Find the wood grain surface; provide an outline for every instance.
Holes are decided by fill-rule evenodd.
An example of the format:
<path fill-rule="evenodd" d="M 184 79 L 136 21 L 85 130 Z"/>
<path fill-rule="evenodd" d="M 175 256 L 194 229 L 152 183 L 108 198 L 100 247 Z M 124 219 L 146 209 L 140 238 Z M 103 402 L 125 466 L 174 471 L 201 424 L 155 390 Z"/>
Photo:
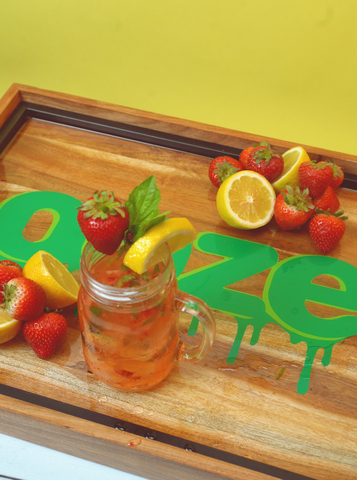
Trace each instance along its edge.
<path fill-rule="evenodd" d="M 304 343 L 293 345 L 284 329 L 272 323 L 265 326 L 256 346 L 250 346 L 251 328 L 246 330 L 237 360 L 229 366 L 225 361 L 236 335 L 237 323 L 234 318 L 216 311 L 217 336 L 210 354 L 199 364 L 177 363 L 167 380 L 152 391 L 134 394 L 122 393 L 103 384 L 85 369 L 78 367 L 83 361 L 78 320 L 67 308 L 68 334 L 55 355 L 48 361 L 39 360 L 20 335 L 0 347 L 0 383 L 127 421 L 315 479 L 355 479 L 357 475 L 357 337 L 351 337 L 334 346 L 331 364 L 325 368 L 321 364 L 322 353 L 318 351 L 312 371 L 309 391 L 301 396 L 295 391 L 307 350 Z M 282 232 L 273 219 L 266 227 L 251 231 L 236 230 L 220 220 L 215 204 L 217 189 L 211 185 L 207 173 L 211 159 L 38 120 L 29 119 L 6 150 L 0 154 L 0 201 L 27 191 L 57 191 L 84 200 L 97 189 L 111 189 L 124 201 L 134 187 L 153 173 L 162 196 L 160 211 L 171 211 L 170 217 L 183 216 L 190 220 L 198 232 L 212 232 L 268 245 L 277 249 L 280 261 L 292 255 L 317 253 L 304 227 L 298 232 Z M 136 448 L 141 454 L 131 459 L 134 449 L 126 446 L 127 436 L 120 439 L 107 427 L 92 427 L 75 418 L 2 397 L 0 401 L 0 432 L 20 435 L 22 417 L 26 418 L 26 439 L 43 444 L 50 438 L 52 425 L 65 451 L 74 448 L 76 453 L 86 459 L 85 446 L 71 447 L 75 435 L 84 439 L 92 450 L 98 441 L 99 462 L 112 466 L 103 453 L 108 445 L 119 444 L 123 456 L 128 452 L 128 471 L 152 478 L 155 469 L 150 466 L 145 474 L 146 457 L 159 456 L 169 470 L 170 462 L 197 468 L 207 474 L 204 478 L 215 478 L 218 474 L 228 478 L 262 480 L 271 477 L 211 459 L 165 446 L 144 441 Z M 207 141 L 243 148 L 260 137 L 146 113 L 17 85 L 0 104 L 0 119 L 7 119 L 20 94 L 22 100 L 107 118 Z M 357 192 L 340 187 L 338 194 L 341 206 L 349 216 L 345 237 L 329 255 L 357 266 L 356 242 L 357 228 Z M 334 159 L 350 173 L 357 172 L 356 157 L 305 147 L 312 157 Z M 229 287 L 261 297 L 269 270 Z M 51 220 L 41 213 L 27 225 L 24 237 L 35 242 L 45 233 Z M 216 262 L 217 257 L 193 250 L 185 272 Z M 179 468 L 172 478 L 201 478 Z M 293 146 L 287 142 L 272 140 L 283 151 Z M 31 436 L 31 423 L 42 432 Z M 137 461 L 140 465 L 139 471 L 131 468 Z M 189 319 L 183 318 L 183 324 L 188 329 Z M 54 435 L 50 443 L 56 449 L 56 440 Z M 283 374 L 276 378 L 283 367 Z"/>

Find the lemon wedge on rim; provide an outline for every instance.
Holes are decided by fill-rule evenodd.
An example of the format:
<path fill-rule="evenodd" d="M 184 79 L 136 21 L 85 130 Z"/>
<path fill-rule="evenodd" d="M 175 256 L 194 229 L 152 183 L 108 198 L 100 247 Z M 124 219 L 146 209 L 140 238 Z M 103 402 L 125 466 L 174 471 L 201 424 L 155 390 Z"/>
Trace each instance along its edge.
<path fill-rule="evenodd" d="M 151 228 L 132 245 L 127 252 L 124 258 L 123 263 L 136 273 L 141 274 L 161 261 L 164 253 L 166 242 L 172 253 L 182 249 L 196 238 L 196 232 L 190 221 L 186 218 L 171 218 Z"/>
<path fill-rule="evenodd" d="M 303 162 L 310 161 L 309 155 L 307 153 L 302 147 L 298 146 L 294 147 L 282 154 L 284 161 L 284 168 L 282 173 L 272 184 L 276 192 L 278 193 L 282 192 L 287 184 L 291 185 L 294 188 L 299 185 L 298 173 L 299 167 Z"/>
<path fill-rule="evenodd" d="M 260 174 L 256 172 L 248 170 L 244 170 L 234 174 L 225 180 L 220 187 L 217 194 L 217 205 L 218 213 L 225 222 L 231 226 L 242 229 L 253 229 L 258 228 L 268 223 L 273 216 L 276 197 L 275 191 L 269 181 Z"/>
<path fill-rule="evenodd" d="M 21 329 L 22 322 L 14 319 L 10 316 L 6 310 L 0 307 L 0 344 L 4 343 L 14 338 Z"/>
<path fill-rule="evenodd" d="M 72 275 L 62 263 L 49 253 L 44 251 L 39 251 L 28 260 L 23 269 L 23 276 L 28 278 L 36 282 L 42 287 L 46 294 L 46 306 L 52 310 L 62 308 L 71 305 L 77 301 L 79 286 L 77 282 Z"/>

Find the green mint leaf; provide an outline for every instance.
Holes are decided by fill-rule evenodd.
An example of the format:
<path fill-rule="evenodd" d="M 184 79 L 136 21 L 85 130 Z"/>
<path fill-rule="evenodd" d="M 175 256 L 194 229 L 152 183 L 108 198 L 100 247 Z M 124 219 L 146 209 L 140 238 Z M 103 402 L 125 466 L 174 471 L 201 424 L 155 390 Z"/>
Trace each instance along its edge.
<path fill-rule="evenodd" d="M 130 274 L 126 275 L 125 274 L 122 278 L 121 276 L 121 281 L 124 283 L 126 283 L 137 278 L 135 277 L 137 276 Z"/>
<path fill-rule="evenodd" d="M 98 316 L 103 313 L 102 309 L 100 309 L 100 308 L 96 306 L 92 306 L 91 308 L 90 306 L 90 311 L 96 316 Z"/>
<path fill-rule="evenodd" d="M 156 185 L 155 177 L 152 175 L 139 185 L 134 188 L 125 204 L 125 206 L 129 213 L 130 217 L 130 222 L 129 227 L 143 222 L 148 221 L 159 214 L 158 205 L 161 199 L 160 193 Z"/>
<path fill-rule="evenodd" d="M 145 231 L 157 225 L 165 220 L 166 214 L 167 216 L 170 212 L 169 211 L 162 214 L 160 214 L 153 218 L 148 222 L 145 225 Z"/>
<path fill-rule="evenodd" d="M 150 279 L 150 273 L 146 271 L 147 272 L 145 272 L 142 274 L 142 278 L 147 281 L 151 280 Z"/>
<path fill-rule="evenodd" d="M 140 326 L 146 325 L 154 322 L 158 317 L 159 313 L 156 314 L 152 317 L 143 322 Z"/>
<path fill-rule="evenodd" d="M 157 225 L 166 219 L 166 215 L 171 212 L 165 212 L 165 213 L 158 215 L 146 222 L 141 223 L 133 226 L 131 230 L 132 234 L 133 232 L 133 237 L 132 242 L 134 242 L 140 238 L 147 231 L 151 228 Z"/>
<path fill-rule="evenodd" d="M 149 177 L 131 192 L 125 206 L 129 213 L 130 220 L 129 227 L 125 235 L 131 245 L 142 236 L 144 235 L 146 231 L 165 220 L 165 216 L 171 212 L 166 212 L 160 215 L 158 205 L 161 199 L 161 196 L 159 190 L 156 185 L 155 177 L 153 175 Z"/>

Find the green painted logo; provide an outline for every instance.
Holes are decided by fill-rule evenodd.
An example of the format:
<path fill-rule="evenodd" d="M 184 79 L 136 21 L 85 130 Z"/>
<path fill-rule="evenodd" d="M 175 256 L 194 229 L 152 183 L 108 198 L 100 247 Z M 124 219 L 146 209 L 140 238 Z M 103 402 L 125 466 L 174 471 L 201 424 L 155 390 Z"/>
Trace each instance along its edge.
<path fill-rule="evenodd" d="M 79 228 L 76 217 L 75 208 L 81 204 L 79 200 L 69 195 L 56 192 L 36 191 L 13 196 L 0 203 L 0 224 L 6 227 L 6 235 L 2 235 L 0 239 L 0 260 L 11 259 L 23 266 L 30 257 L 40 250 L 44 250 L 50 253 L 63 263 L 67 264 L 70 271 L 79 270 L 80 253 L 85 239 Z M 51 224 L 43 238 L 35 242 L 27 241 L 23 235 L 23 231 L 33 215 L 39 211 L 46 211 L 52 213 L 53 219 Z"/>
<path fill-rule="evenodd" d="M 324 349 L 323 366 L 330 363 L 333 345 L 344 339 L 357 334 L 357 317 L 348 313 L 357 313 L 357 298 L 354 287 L 357 282 L 357 268 L 343 261 L 329 257 L 309 255 L 294 256 L 279 262 L 278 252 L 273 247 L 213 233 L 206 232 L 199 235 L 194 245 L 197 250 L 224 259 L 218 259 L 208 266 L 183 274 L 192 250 L 192 244 L 173 255 L 180 289 L 202 299 L 212 308 L 234 317 L 237 323 L 237 333 L 226 360 L 229 365 L 236 361 L 244 334 L 249 325 L 254 326 L 250 342 L 252 346 L 258 342 L 261 331 L 267 323 L 275 323 L 289 333 L 291 343 L 305 342 L 307 346 L 306 358 L 297 387 L 299 393 L 304 394 L 308 391 L 312 365 L 316 354 L 320 348 Z M 85 240 L 76 221 L 75 207 L 79 206 L 80 201 L 71 196 L 55 192 L 28 192 L 8 199 L 0 203 L 0 223 L 6 226 L 6 234 L 0 238 L 0 259 L 11 259 L 23 265 L 39 249 L 47 251 L 69 266 L 70 271 L 78 270 L 82 247 Z M 40 210 L 51 212 L 53 220 L 44 237 L 34 243 L 24 239 L 23 231 L 33 215 Z M 254 283 L 254 277 L 270 269 L 261 297 L 228 288 L 232 284 L 248 278 Z M 333 317 L 324 318 L 311 314 L 306 303 L 327 306 L 344 311 Z M 331 278 L 335 282 L 333 288 L 320 285 L 315 280 L 321 276 Z M 197 331 L 198 322 L 194 317 L 188 333 L 193 336 Z"/>
<path fill-rule="evenodd" d="M 355 291 L 357 280 L 357 268 L 343 261 L 329 257 L 310 255 L 294 256 L 278 263 L 278 253 L 271 247 L 239 239 L 211 233 L 201 233 L 195 242 L 195 247 L 200 251 L 225 258 L 208 266 L 179 276 L 179 286 L 181 290 L 200 297 L 213 309 L 226 313 L 236 319 L 238 326 L 237 334 L 227 358 L 227 363 L 234 363 L 239 353 L 240 345 L 246 329 L 249 325 L 254 326 L 250 344 L 255 345 L 258 341 L 262 328 L 269 323 L 276 323 L 290 334 L 291 343 L 305 342 L 307 346 L 306 358 L 297 387 L 299 394 L 305 394 L 308 390 L 312 366 L 316 353 L 321 348 L 325 349 L 322 363 L 325 367 L 330 363 L 333 345 L 344 339 L 357 334 L 357 317 L 352 315 L 338 315 L 328 318 L 321 318 L 310 313 L 306 306 L 306 302 L 341 309 L 347 312 L 357 312 L 357 297 Z M 271 269 L 265 284 L 262 298 L 231 289 L 227 286 L 246 278 L 252 277 L 268 269 Z M 319 285 L 313 282 L 320 276 L 329 276 L 337 282 L 339 289 Z M 194 335 L 197 331 L 198 321 L 194 318 L 188 334 Z M 179 271 L 183 272 L 184 266 L 180 265 Z"/>

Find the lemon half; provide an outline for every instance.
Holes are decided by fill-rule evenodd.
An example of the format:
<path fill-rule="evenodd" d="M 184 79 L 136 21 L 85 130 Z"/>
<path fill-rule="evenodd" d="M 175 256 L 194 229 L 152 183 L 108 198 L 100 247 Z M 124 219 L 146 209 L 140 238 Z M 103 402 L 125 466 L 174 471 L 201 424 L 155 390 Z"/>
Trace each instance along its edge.
<path fill-rule="evenodd" d="M 33 280 L 42 287 L 46 294 L 46 306 L 52 310 L 62 308 L 71 305 L 77 301 L 79 286 L 77 282 L 72 275 L 60 261 L 47 252 L 43 251 L 39 251 L 28 260 L 23 269 L 23 276 Z"/>
<path fill-rule="evenodd" d="M 245 170 L 234 174 L 223 182 L 218 191 L 217 196 L 217 207 L 219 214 L 224 221 L 231 226 L 243 229 L 254 229 L 262 226 L 268 223 L 271 219 L 273 215 L 276 196 L 274 189 L 267 179 L 258 173 L 249 170 Z"/>
<path fill-rule="evenodd" d="M 14 338 L 21 329 L 22 322 L 14 319 L 10 316 L 6 310 L 0 307 L 0 344 L 4 343 Z"/>
<path fill-rule="evenodd" d="M 282 155 L 284 160 L 284 168 L 282 173 L 278 179 L 274 182 L 272 184 L 276 192 L 278 193 L 282 192 L 287 184 L 291 185 L 294 188 L 299 185 L 298 173 L 299 167 L 303 162 L 310 161 L 309 155 L 307 153 L 302 147 L 298 146 L 292 148 L 286 152 Z"/>
<path fill-rule="evenodd" d="M 194 228 L 188 219 L 184 218 L 173 218 L 162 222 L 150 229 L 132 245 L 126 254 L 123 261 L 125 265 L 135 272 L 141 274 L 161 261 L 166 242 L 169 246 L 171 253 L 180 250 L 193 241 L 196 237 L 196 233 Z"/>

